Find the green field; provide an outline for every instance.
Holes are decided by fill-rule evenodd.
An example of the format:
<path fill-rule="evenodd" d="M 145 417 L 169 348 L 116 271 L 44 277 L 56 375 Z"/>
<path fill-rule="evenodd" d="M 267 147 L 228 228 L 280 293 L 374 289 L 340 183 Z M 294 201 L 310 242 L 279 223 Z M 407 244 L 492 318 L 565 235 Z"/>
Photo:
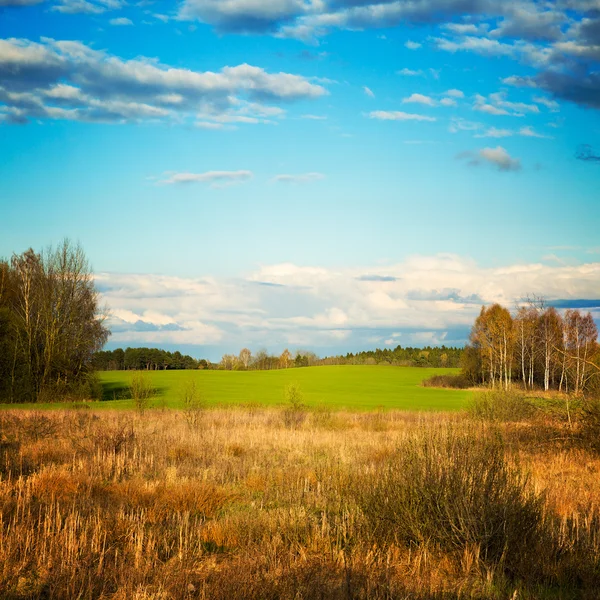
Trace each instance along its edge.
<path fill-rule="evenodd" d="M 235 405 L 244 404 L 267 405 L 284 405 L 284 387 L 290 382 L 298 382 L 307 406 L 366 410 L 380 408 L 406 410 L 457 410 L 463 408 L 470 395 L 469 391 L 426 388 L 420 385 L 422 380 L 438 373 L 456 373 L 456 369 L 434 369 L 380 366 L 321 366 L 306 368 L 266 371 L 152 371 L 147 374 L 158 393 L 152 402 L 156 406 L 181 407 L 180 395 L 187 382 L 193 379 L 208 405 Z M 106 407 L 132 407 L 132 401 L 120 399 L 127 397 L 128 389 L 133 373 L 129 371 L 100 372 L 107 401 L 101 404 Z"/>

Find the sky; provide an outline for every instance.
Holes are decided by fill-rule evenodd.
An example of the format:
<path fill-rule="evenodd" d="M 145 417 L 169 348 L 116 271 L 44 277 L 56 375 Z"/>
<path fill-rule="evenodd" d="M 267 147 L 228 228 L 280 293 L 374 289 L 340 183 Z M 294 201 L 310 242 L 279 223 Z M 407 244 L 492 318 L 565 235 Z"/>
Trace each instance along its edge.
<path fill-rule="evenodd" d="M 112 334 L 108 347 L 147 345 L 180 350 L 213 360 L 246 346 L 254 350 L 310 349 L 320 355 L 382 347 L 436 344 L 463 345 L 480 306 L 498 301 L 511 308 L 534 293 L 564 308 L 581 306 L 600 317 L 600 0 L 381 0 L 183 0 L 179 2 L 107 0 L 0 0 L 0 257 L 57 243 L 66 237 L 81 243 L 92 265 Z"/>

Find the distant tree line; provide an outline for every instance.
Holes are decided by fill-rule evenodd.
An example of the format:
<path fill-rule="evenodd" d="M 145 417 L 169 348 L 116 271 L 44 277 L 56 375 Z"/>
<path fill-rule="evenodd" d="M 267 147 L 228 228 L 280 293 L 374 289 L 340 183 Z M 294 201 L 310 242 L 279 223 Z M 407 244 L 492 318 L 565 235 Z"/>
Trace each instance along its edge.
<path fill-rule="evenodd" d="M 238 355 L 228 354 L 223 355 L 222 360 L 217 364 L 211 367 L 226 370 L 269 370 L 313 366 L 320 364 L 320 361 L 317 355 L 311 351 L 299 350 L 292 354 L 287 348 L 279 355 L 274 355 L 270 354 L 264 349 L 260 349 L 254 354 L 247 348 L 243 348 Z"/>
<path fill-rule="evenodd" d="M 209 362 L 203 359 L 198 360 L 188 355 L 184 355 L 180 351 L 170 352 L 162 349 L 141 347 L 135 348 L 128 347 L 124 351 L 121 347 L 114 350 L 99 351 L 94 355 L 93 364 L 97 370 L 174 370 L 208 368 Z"/>
<path fill-rule="evenodd" d="M 442 346 L 437 347 L 427 346 L 422 348 L 410 347 L 403 347 L 399 345 L 394 348 L 377 349 L 326 358 L 321 360 L 321 364 L 376 365 L 410 366 L 423 367 L 440 367 L 455 368 L 460 367 L 463 348 Z"/>
<path fill-rule="evenodd" d="M 7 402 L 46 401 L 68 397 L 88 398 L 98 394 L 97 383 L 92 376 L 93 369 L 92 360 L 94 353 L 102 347 L 109 335 L 98 308 L 98 295 L 95 289 L 91 270 L 82 249 L 66 240 L 56 248 L 37 253 L 30 249 L 19 255 L 14 254 L 10 260 L 0 260 L 0 398 Z"/>
<path fill-rule="evenodd" d="M 600 359 L 597 327 L 591 314 L 572 309 L 566 310 L 563 315 L 540 298 L 534 298 L 517 308 L 514 314 L 498 304 L 482 308 L 472 328 L 469 345 L 465 348 L 462 364 L 464 374 L 472 383 L 507 389 L 517 383 L 525 389 L 541 388 L 547 391 L 551 389 L 578 395 L 591 387 L 597 378 Z"/>
<path fill-rule="evenodd" d="M 393 349 L 378 349 L 343 355 L 320 358 L 312 352 L 300 350 L 293 354 L 286 348 L 281 355 L 269 355 L 266 350 L 260 350 L 254 355 L 245 347 L 239 355 L 227 354 L 223 356 L 217 368 L 229 370 L 264 370 L 311 366 L 334 365 L 380 365 L 434 367 L 451 367 L 456 368 L 460 366 L 463 349 L 455 347 L 431 347 L 417 348 L 397 346 Z"/>

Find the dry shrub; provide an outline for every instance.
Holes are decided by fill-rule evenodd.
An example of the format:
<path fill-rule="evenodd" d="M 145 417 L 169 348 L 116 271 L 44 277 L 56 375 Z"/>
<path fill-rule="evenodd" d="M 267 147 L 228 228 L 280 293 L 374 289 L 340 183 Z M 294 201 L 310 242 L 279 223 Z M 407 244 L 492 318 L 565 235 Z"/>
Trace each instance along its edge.
<path fill-rule="evenodd" d="M 468 408 L 470 415 L 478 419 L 501 422 L 522 421 L 531 418 L 536 412 L 536 407 L 522 394 L 516 391 L 508 390 L 509 391 L 492 389 L 476 393 L 473 398 Z"/>
<path fill-rule="evenodd" d="M 466 389 L 472 386 L 467 377 L 461 373 L 454 375 L 450 374 L 440 375 L 435 375 L 427 379 L 423 380 L 421 385 L 425 387 L 460 389 Z"/>
<path fill-rule="evenodd" d="M 506 460 L 501 438 L 483 429 L 459 429 L 450 427 L 421 431 L 403 444 L 387 465 L 355 484 L 355 492 L 358 503 L 366 519 L 370 536 L 379 544 L 433 545 L 449 552 L 462 552 L 469 547 L 478 547 L 481 561 L 488 565 L 501 565 L 510 572 L 523 573 L 539 545 L 544 530 L 543 499 L 532 491 L 526 478 Z"/>
<path fill-rule="evenodd" d="M 284 389 L 284 398 L 287 404 L 287 405 L 283 412 L 283 422 L 286 428 L 295 429 L 301 426 L 307 418 L 307 413 L 303 395 L 299 385 L 297 382 L 290 382 Z"/>
<path fill-rule="evenodd" d="M 149 376 L 141 371 L 136 371 L 131 379 L 130 392 L 136 408 L 140 413 L 144 413 L 150 406 L 150 400 L 153 395 L 155 395 L 155 391 L 153 387 Z"/>
<path fill-rule="evenodd" d="M 580 438 L 584 446 L 596 453 L 600 452 L 600 399 L 590 398 L 582 402 L 580 413 Z"/>
<path fill-rule="evenodd" d="M 194 429 L 198 427 L 201 421 L 202 415 L 206 407 L 206 402 L 201 392 L 198 388 L 195 381 L 191 380 L 186 383 L 181 393 L 181 399 L 183 406 L 183 415 L 188 426 L 192 429 Z"/>

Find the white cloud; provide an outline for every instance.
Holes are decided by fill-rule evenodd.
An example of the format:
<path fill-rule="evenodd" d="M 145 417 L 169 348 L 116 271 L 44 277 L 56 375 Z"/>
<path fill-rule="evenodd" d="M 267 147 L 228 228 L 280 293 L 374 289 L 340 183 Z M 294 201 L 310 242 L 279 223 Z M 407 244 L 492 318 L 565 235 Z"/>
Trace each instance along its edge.
<path fill-rule="evenodd" d="M 375 96 L 374 92 L 369 88 L 367 86 L 363 86 L 363 88 L 362 88 L 366 95 L 372 98 L 376 97 Z"/>
<path fill-rule="evenodd" d="M 316 172 L 310 172 L 302 174 L 279 174 L 272 178 L 272 182 L 291 183 L 308 183 L 321 180 L 325 178 L 324 174 Z"/>
<path fill-rule="evenodd" d="M 473 109 L 487 114 L 496 115 L 509 115 L 509 112 L 502 108 L 500 108 L 484 102 L 478 102 L 474 105 Z"/>
<path fill-rule="evenodd" d="M 416 50 L 422 47 L 422 45 L 423 44 L 409 40 L 404 43 L 406 48 L 412 50 Z"/>
<path fill-rule="evenodd" d="M 505 92 L 491 93 L 487 98 L 481 94 L 476 94 L 473 109 L 482 112 L 493 115 L 501 115 L 522 116 L 527 113 L 532 113 L 536 114 L 540 112 L 539 107 L 535 104 L 531 104 L 520 102 L 514 102 L 507 100 Z"/>
<path fill-rule="evenodd" d="M 449 106 L 457 106 L 457 102 L 453 98 L 445 97 L 447 98 L 442 98 L 440 101 L 440 105 L 448 107 Z"/>
<path fill-rule="evenodd" d="M 434 256 L 414 256 L 401 263 L 367 268 L 331 269 L 287 263 L 266 265 L 242 278 L 185 278 L 155 275 L 115 274 L 100 273 L 95 280 L 112 313 L 110 324 L 114 329 L 111 341 L 122 345 L 147 343 L 208 345 L 218 343 L 226 347 L 226 352 L 236 352 L 244 346 L 255 348 L 295 344 L 317 350 L 345 340 L 353 340 L 357 347 L 366 347 L 368 338 L 407 344 L 448 343 L 448 329 L 462 328 L 463 342 L 482 305 L 498 302 L 510 308 L 523 297 L 533 294 L 551 299 L 566 298 L 597 298 L 600 262 L 579 265 L 543 264 L 514 264 L 501 267 L 483 267 L 467 257 L 443 254 Z"/>
<path fill-rule="evenodd" d="M 525 126 L 520 128 L 518 133 L 522 136 L 529 137 L 545 139 L 553 139 L 552 136 L 549 136 L 535 132 L 531 126 Z"/>
<path fill-rule="evenodd" d="M 146 58 L 127 60 L 93 49 L 79 42 L 44 39 L 40 43 L 19 39 L 0 40 L 0 74 L 2 81 L 0 104 L 9 119 L 15 122 L 24 122 L 31 118 L 107 122 L 117 122 L 150 119 L 175 119 L 201 113 L 200 121 L 214 120 L 246 122 L 265 122 L 284 114 L 284 110 L 273 103 L 316 98 L 327 94 L 325 88 L 301 76 L 281 72 L 272 74 L 258 67 L 246 64 L 224 67 L 218 72 L 201 72 L 167 66 Z M 68 95 L 55 93 L 59 89 L 70 91 Z"/>
<path fill-rule="evenodd" d="M 209 183 L 214 187 L 223 184 L 241 183 L 252 178 L 253 172 L 246 170 L 240 170 L 236 171 L 211 171 L 200 173 L 178 172 L 180 173 L 166 172 L 167 178 L 158 181 L 157 184 L 164 185 L 199 183 Z"/>
<path fill-rule="evenodd" d="M 536 88 L 537 84 L 533 78 L 528 76 L 510 76 L 502 79 L 502 83 L 516 87 L 525 87 Z"/>
<path fill-rule="evenodd" d="M 408 113 L 400 111 L 373 111 L 368 114 L 370 119 L 404 121 L 426 121 L 431 122 L 436 121 L 436 118 L 418 114 Z"/>
<path fill-rule="evenodd" d="M 481 133 L 474 136 L 476 138 L 487 138 L 485 137 L 498 138 L 509 137 L 515 134 L 512 130 L 504 129 L 499 129 L 494 127 L 490 127 L 490 128 Z"/>
<path fill-rule="evenodd" d="M 478 164 L 478 162 L 486 162 L 501 171 L 517 171 L 521 169 L 521 164 L 519 160 L 511 157 L 504 147 L 498 146 L 494 148 L 488 147 L 482 149 L 477 153 L 477 157 L 471 161 L 471 164 Z"/>
<path fill-rule="evenodd" d="M 450 122 L 449 129 L 450 133 L 457 133 L 460 131 L 475 131 L 483 128 L 483 124 L 478 122 L 474 122 L 466 120 L 460 117 L 453 117 Z"/>
<path fill-rule="evenodd" d="M 430 106 L 436 106 L 436 101 L 432 98 L 428 96 L 417 93 L 414 93 L 407 97 L 402 100 L 403 103 L 413 103 L 422 104 Z"/>
<path fill-rule="evenodd" d="M 129 26 L 133 25 L 133 23 L 129 18 L 121 17 L 120 18 L 116 18 L 112 19 L 109 21 L 110 25 L 117 26 Z"/>
<path fill-rule="evenodd" d="M 559 103 L 546 97 L 534 96 L 533 101 L 546 107 L 552 112 L 560 112 L 560 107 Z"/>
<path fill-rule="evenodd" d="M 413 70 L 406 68 L 404 68 L 396 72 L 397 74 L 405 76 L 422 76 L 424 71 L 420 70 Z"/>
<path fill-rule="evenodd" d="M 464 92 L 458 89 L 450 89 L 445 92 L 444 91 L 444 95 L 454 98 L 460 99 L 464 98 Z"/>
<path fill-rule="evenodd" d="M 66 14 L 76 14 L 80 13 L 89 14 L 100 14 L 110 10 L 115 10 L 121 8 L 123 5 L 123 0 L 60 0 L 60 2 L 52 7 L 52 10 Z"/>

